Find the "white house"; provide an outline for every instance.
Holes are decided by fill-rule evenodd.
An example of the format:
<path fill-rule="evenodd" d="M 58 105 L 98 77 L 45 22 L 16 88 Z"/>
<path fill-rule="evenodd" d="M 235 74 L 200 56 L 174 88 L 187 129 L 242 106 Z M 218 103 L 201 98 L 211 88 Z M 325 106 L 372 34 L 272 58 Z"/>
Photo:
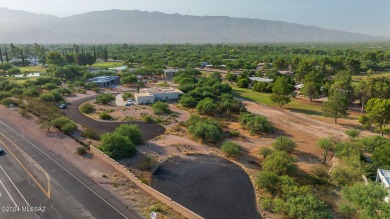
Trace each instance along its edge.
<path fill-rule="evenodd" d="M 390 170 L 388 170 L 378 169 L 377 172 L 376 180 L 377 182 L 381 182 L 383 185 L 383 186 L 389 190 L 390 190 Z M 388 203 L 390 203 L 390 193 L 389 196 L 386 197 L 385 200 Z"/>
<path fill-rule="evenodd" d="M 175 88 L 170 87 L 168 88 L 161 88 L 153 87 L 155 88 L 150 88 L 140 89 L 140 93 L 137 93 L 133 96 L 135 97 L 135 102 L 138 104 L 151 104 L 157 101 L 174 101 L 178 99 L 183 93 L 183 92 Z"/>

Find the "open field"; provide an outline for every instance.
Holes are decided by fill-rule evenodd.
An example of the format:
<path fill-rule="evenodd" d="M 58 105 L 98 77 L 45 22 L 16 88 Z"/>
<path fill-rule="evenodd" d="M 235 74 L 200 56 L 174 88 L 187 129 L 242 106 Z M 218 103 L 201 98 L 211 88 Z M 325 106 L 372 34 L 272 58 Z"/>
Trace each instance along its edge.
<path fill-rule="evenodd" d="M 46 68 L 40 65 L 36 65 L 38 66 L 31 66 L 21 67 L 19 68 L 22 73 L 37 72 L 41 73 L 46 71 Z"/>
<path fill-rule="evenodd" d="M 104 68 L 102 69 L 109 68 L 118 67 L 123 66 L 123 63 L 121 62 L 98 62 L 96 63 L 90 67 L 97 68 Z"/>
<path fill-rule="evenodd" d="M 292 98 L 291 102 L 283 106 L 283 108 L 288 109 L 292 111 L 306 114 L 311 115 L 321 115 L 321 110 L 322 106 L 321 103 L 312 102 L 310 105 L 307 100 L 300 99 L 296 98 Z M 233 86 L 233 92 L 238 96 L 258 102 L 267 105 L 275 107 L 278 107 L 278 104 L 271 101 L 269 97 L 271 94 L 262 93 L 253 91 L 251 89 L 243 88 L 238 88 L 237 86 Z"/>

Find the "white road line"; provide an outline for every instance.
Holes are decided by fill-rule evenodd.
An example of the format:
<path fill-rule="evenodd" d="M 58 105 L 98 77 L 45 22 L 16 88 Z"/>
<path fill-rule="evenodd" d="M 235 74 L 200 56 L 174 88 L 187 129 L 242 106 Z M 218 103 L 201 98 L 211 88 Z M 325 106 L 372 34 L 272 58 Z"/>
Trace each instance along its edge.
<path fill-rule="evenodd" d="M 25 198 L 21 193 L 20 191 L 13 182 L 5 171 L 1 165 L 0 166 L 0 167 L 7 177 L 12 184 L 15 188 L 26 203 L 29 208 L 30 206 L 28 202 L 27 202 Z"/>
<path fill-rule="evenodd" d="M 14 203 L 15 207 L 19 207 L 18 206 L 8 191 L 1 180 L 0 181 L 0 182 L 3 187 L 8 195 L 12 201 Z"/>
<path fill-rule="evenodd" d="M 10 129 L 12 130 L 18 135 L 24 139 L 45 155 L 51 160 L 55 163 L 70 175 L 85 187 L 93 193 L 102 200 L 113 209 L 116 211 L 125 218 L 128 219 L 123 213 L 118 210 L 104 199 L 89 187 L 80 180 L 66 169 L 62 166 L 56 161 L 44 152 L 34 144 L 30 141 L 20 134 L 15 130 L 11 127 L 2 121 L 0 120 L 1 124 L 2 123 Z"/>

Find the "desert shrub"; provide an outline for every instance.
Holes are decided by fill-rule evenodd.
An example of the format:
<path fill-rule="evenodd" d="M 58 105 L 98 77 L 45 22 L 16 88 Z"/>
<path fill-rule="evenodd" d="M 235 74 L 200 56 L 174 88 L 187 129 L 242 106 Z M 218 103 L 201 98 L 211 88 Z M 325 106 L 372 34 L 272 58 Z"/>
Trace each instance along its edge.
<path fill-rule="evenodd" d="M 107 104 L 115 100 L 115 97 L 111 94 L 102 94 L 100 95 L 96 98 L 96 102 L 103 104 Z"/>
<path fill-rule="evenodd" d="M 151 211 L 158 212 L 166 212 L 168 209 L 168 207 L 159 203 L 157 204 L 155 204 L 151 206 L 149 210 Z"/>
<path fill-rule="evenodd" d="M 0 92 L 0 100 L 1 100 L 5 98 L 10 97 L 13 95 L 9 92 Z"/>
<path fill-rule="evenodd" d="M 59 117 L 51 121 L 54 126 L 58 128 L 62 131 L 66 133 L 72 133 L 77 129 L 77 125 L 71 120 L 68 118 L 64 116 L 60 117 Z"/>
<path fill-rule="evenodd" d="M 88 128 L 84 130 L 81 135 L 82 137 L 91 139 L 95 140 L 99 140 L 100 139 L 100 135 L 94 130 L 90 128 Z"/>
<path fill-rule="evenodd" d="M 229 137 L 239 137 L 241 134 L 239 130 L 229 130 L 228 133 Z"/>
<path fill-rule="evenodd" d="M 126 92 L 122 94 L 122 98 L 124 99 L 128 99 L 133 97 L 133 94 L 128 92 Z"/>
<path fill-rule="evenodd" d="M 24 89 L 23 94 L 30 97 L 38 97 L 40 93 L 39 92 L 36 88 L 33 88 L 32 87 Z"/>
<path fill-rule="evenodd" d="M 278 185 L 280 180 L 280 177 L 275 173 L 271 171 L 263 171 L 259 173 L 256 178 L 256 183 L 259 187 L 272 194 L 274 194 L 276 193 L 278 189 Z"/>
<path fill-rule="evenodd" d="M 346 131 L 345 129 L 345 134 L 347 134 L 350 138 L 351 139 L 356 139 L 354 138 L 359 137 L 360 133 L 360 130 L 356 129 L 347 129 Z"/>
<path fill-rule="evenodd" d="M 361 180 L 361 176 L 365 173 L 359 168 L 347 167 L 340 167 L 332 170 L 331 174 L 330 172 L 330 177 L 332 181 L 335 185 L 340 186 L 351 185 L 360 180 Z"/>
<path fill-rule="evenodd" d="M 166 82 L 161 82 L 156 84 L 158 85 L 156 86 L 165 87 L 169 87 L 170 85 Z"/>
<path fill-rule="evenodd" d="M 109 113 L 105 112 L 101 112 L 99 115 L 99 118 L 103 120 L 113 120 L 113 118 Z"/>
<path fill-rule="evenodd" d="M 91 82 L 88 82 L 84 84 L 84 88 L 87 89 L 92 89 L 97 87 L 99 86 L 95 83 Z"/>
<path fill-rule="evenodd" d="M 222 145 L 221 150 L 227 157 L 233 156 L 238 157 L 236 156 L 240 156 L 241 152 L 241 145 L 237 144 L 233 142 L 227 141 Z"/>
<path fill-rule="evenodd" d="M 114 132 L 127 137 L 136 145 L 138 145 L 142 143 L 142 139 L 143 135 L 141 131 L 137 125 L 133 124 L 123 124 L 116 128 Z"/>
<path fill-rule="evenodd" d="M 145 122 L 151 123 L 155 123 L 155 122 L 152 116 L 148 115 L 145 115 L 143 118 Z"/>
<path fill-rule="evenodd" d="M 91 89 L 93 90 L 92 91 L 96 93 L 99 93 L 100 89 L 99 87 L 95 87 Z"/>
<path fill-rule="evenodd" d="M 57 102 L 64 101 L 64 98 L 61 93 L 57 90 L 53 90 L 50 92 L 54 97 L 54 101 Z"/>
<path fill-rule="evenodd" d="M 197 107 L 196 105 L 196 110 L 201 114 L 210 115 L 214 113 L 216 109 L 217 105 L 216 105 L 214 100 L 210 98 L 206 98 L 198 102 Z"/>
<path fill-rule="evenodd" d="M 262 163 L 263 170 L 268 171 L 272 171 L 280 175 L 286 174 L 290 174 L 294 173 L 296 169 L 295 162 L 296 160 L 285 152 L 283 151 L 275 151 L 266 157 Z"/>
<path fill-rule="evenodd" d="M 44 93 L 39 96 L 39 97 L 42 101 L 49 102 L 54 102 L 55 100 L 55 98 L 53 94 L 49 93 Z"/>
<path fill-rule="evenodd" d="M 291 153 L 294 149 L 296 146 L 296 144 L 293 139 L 290 138 L 285 136 L 281 136 L 277 138 L 276 138 L 272 145 L 276 150 L 280 151 L 284 151 L 288 153 Z"/>
<path fill-rule="evenodd" d="M 61 128 L 61 126 L 67 123 L 71 122 L 71 121 L 68 117 L 62 116 L 57 118 L 56 117 L 53 121 L 52 119 L 52 123 L 55 127 L 60 128 Z"/>
<path fill-rule="evenodd" d="M 13 88 L 10 90 L 8 91 L 13 95 L 19 95 L 23 93 L 23 90 L 20 88 Z"/>
<path fill-rule="evenodd" d="M 65 133 L 72 133 L 77 129 L 77 125 L 73 122 L 68 122 L 70 123 L 67 123 L 61 126 L 61 130 Z"/>
<path fill-rule="evenodd" d="M 144 156 L 141 160 L 138 165 L 139 168 L 143 170 L 148 170 L 152 169 L 157 162 L 154 158 L 148 155 L 147 155 L 145 156 Z"/>
<path fill-rule="evenodd" d="M 95 107 L 91 104 L 90 103 L 86 103 L 82 105 L 82 107 L 81 105 L 79 109 L 82 113 L 89 114 L 95 111 Z"/>
<path fill-rule="evenodd" d="M 269 155 L 273 153 L 273 150 L 269 148 L 265 147 L 266 148 L 262 148 L 260 151 L 260 153 L 263 157 L 264 158 L 265 158 Z"/>
<path fill-rule="evenodd" d="M 20 108 L 18 111 L 18 112 L 22 117 L 27 118 L 30 116 L 28 111 L 26 109 Z"/>
<path fill-rule="evenodd" d="M 47 83 L 42 86 L 42 87 L 47 90 L 52 90 L 57 88 L 57 84 L 53 83 Z"/>
<path fill-rule="evenodd" d="M 159 102 L 155 102 L 152 107 L 155 114 L 158 115 L 163 114 L 167 114 L 171 112 L 171 111 L 168 104 L 164 102 L 158 101 Z"/>
<path fill-rule="evenodd" d="M 87 148 L 82 146 L 78 147 L 76 149 L 76 154 L 80 155 L 84 155 L 87 151 Z"/>
<path fill-rule="evenodd" d="M 4 106 L 8 106 L 12 104 L 16 105 L 16 101 L 9 97 L 8 97 L 6 98 L 5 98 L 1 100 L 1 104 L 6 105 Z"/>
<path fill-rule="evenodd" d="M 186 123 L 188 127 L 188 129 L 192 136 L 198 139 L 201 139 L 203 143 L 204 142 L 212 142 L 216 143 L 220 141 L 222 138 L 222 133 L 221 128 L 219 123 L 213 119 L 202 119 L 198 116 L 192 115 Z"/>
<path fill-rule="evenodd" d="M 130 157 L 134 156 L 136 152 L 136 150 L 135 146 L 128 137 L 123 136 L 117 133 L 106 133 L 101 136 L 101 143 L 98 148 L 99 149 L 104 153 L 114 159 L 118 159 Z"/>
<path fill-rule="evenodd" d="M 180 104 L 185 107 L 190 107 L 192 108 L 197 106 L 198 102 L 199 101 L 194 98 L 190 96 L 182 96 L 179 101 Z"/>
<path fill-rule="evenodd" d="M 242 113 L 240 116 L 240 123 L 243 128 L 248 130 L 252 133 L 250 134 L 257 134 L 262 133 L 264 132 L 269 133 L 273 131 L 273 127 L 272 123 L 269 122 L 266 117 L 258 115 L 256 115 L 248 113 Z"/>

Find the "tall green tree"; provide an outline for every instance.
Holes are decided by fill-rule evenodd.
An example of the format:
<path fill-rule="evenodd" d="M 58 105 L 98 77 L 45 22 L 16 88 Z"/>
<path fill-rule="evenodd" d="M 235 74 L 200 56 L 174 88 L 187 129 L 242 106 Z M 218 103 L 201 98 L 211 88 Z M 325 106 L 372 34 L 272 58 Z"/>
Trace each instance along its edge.
<path fill-rule="evenodd" d="M 2 70 L 4 74 L 5 74 L 7 70 L 11 69 L 13 66 L 9 63 L 1 63 L 0 66 L 0 70 Z"/>
<path fill-rule="evenodd" d="M 59 52 L 55 51 L 51 51 L 53 52 L 49 52 L 46 57 L 46 61 L 48 64 L 52 64 L 56 65 L 61 66 L 65 64 L 65 60 L 64 59 Z"/>
<path fill-rule="evenodd" d="M 3 59 L 2 50 L 0 48 L 0 62 L 3 63 L 4 62 Z"/>
<path fill-rule="evenodd" d="M 319 96 L 320 92 L 320 87 L 314 82 L 307 82 L 309 83 L 305 83 L 303 88 L 302 89 L 302 94 L 306 96 L 309 100 L 309 103 L 311 103 L 313 99 L 317 98 Z"/>
<path fill-rule="evenodd" d="M 23 55 L 23 50 L 20 50 L 22 62 L 22 66 L 25 67 L 26 66 L 25 62 L 24 53 Z"/>
<path fill-rule="evenodd" d="M 373 98 L 368 101 L 366 108 L 367 115 L 360 116 L 358 121 L 366 127 L 368 127 L 373 124 L 379 130 L 381 135 L 383 136 L 385 127 L 389 125 L 390 123 L 390 99 L 385 99 Z"/>
<path fill-rule="evenodd" d="M 347 117 L 345 116 L 349 115 L 348 110 L 349 100 L 348 100 L 346 92 L 339 90 L 335 90 L 332 94 L 328 99 L 328 101 L 323 104 L 323 114 L 330 117 L 334 118 L 335 125 L 336 123 L 337 125 L 337 119 L 340 118 Z"/>
<path fill-rule="evenodd" d="M 274 85 L 272 89 L 272 94 L 270 97 L 270 99 L 274 102 L 278 103 L 279 107 L 282 108 L 282 106 L 290 102 L 291 102 L 290 94 L 292 91 L 292 87 L 291 85 L 287 83 L 287 81 L 285 77 L 278 77 L 274 84 Z"/>
<path fill-rule="evenodd" d="M 323 158 L 324 156 L 323 160 L 324 165 L 325 164 L 327 159 L 328 151 L 332 149 L 334 145 L 333 141 L 329 138 L 324 138 L 320 139 L 317 143 L 320 148 L 324 149 Z"/>
<path fill-rule="evenodd" d="M 7 49 L 5 46 L 5 52 L 6 62 L 9 63 L 9 59 Z"/>

